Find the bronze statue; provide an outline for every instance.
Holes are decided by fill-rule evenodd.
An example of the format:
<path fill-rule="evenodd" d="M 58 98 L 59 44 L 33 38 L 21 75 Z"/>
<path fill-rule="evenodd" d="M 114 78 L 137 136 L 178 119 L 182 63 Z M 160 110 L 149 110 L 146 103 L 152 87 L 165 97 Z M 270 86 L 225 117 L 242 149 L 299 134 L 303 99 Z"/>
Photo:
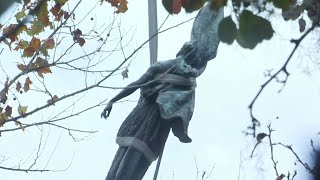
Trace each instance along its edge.
<path fill-rule="evenodd" d="M 150 165 L 160 155 L 171 128 L 173 133 L 182 143 L 188 143 L 192 141 L 188 134 L 188 125 L 193 113 L 195 96 L 196 79 L 204 70 L 209 60 L 215 58 L 218 45 L 220 41 L 217 35 L 217 27 L 223 16 L 223 9 L 215 10 L 206 5 L 198 14 L 194 22 L 190 42 L 186 42 L 178 53 L 176 58 L 171 60 L 157 62 L 153 65 L 136 81 L 130 84 L 111 100 L 103 111 L 101 116 L 105 118 L 109 116 L 113 103 L 131 94 L 139 88 L 141 91 L 141 96 L 137 105 L 124 121 L 118 132 L 116 141 L 119 147 L 111 166 L 108 174 L 105 180 L 141 180 Z"/>

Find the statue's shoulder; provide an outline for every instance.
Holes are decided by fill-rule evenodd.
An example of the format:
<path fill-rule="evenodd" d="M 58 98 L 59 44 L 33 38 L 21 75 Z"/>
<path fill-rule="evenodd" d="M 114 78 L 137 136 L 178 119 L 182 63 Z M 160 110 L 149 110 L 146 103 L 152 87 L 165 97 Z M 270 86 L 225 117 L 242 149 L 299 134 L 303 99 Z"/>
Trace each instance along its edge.
<path fill-rule="evenodd" d="M 151 67 L 153 68 L 161 71 L 162 70 L 167 70 L 177 63 L 177 59 L 173 59 L 169 60 L 159 61 L 152 65 Z"/>

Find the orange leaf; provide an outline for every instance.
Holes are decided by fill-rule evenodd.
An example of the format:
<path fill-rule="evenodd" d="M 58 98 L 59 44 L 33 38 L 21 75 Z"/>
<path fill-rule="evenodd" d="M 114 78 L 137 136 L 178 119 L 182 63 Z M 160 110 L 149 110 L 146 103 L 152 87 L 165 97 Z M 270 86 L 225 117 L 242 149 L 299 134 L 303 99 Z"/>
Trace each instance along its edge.
<path fill-rule="evenodd" d="M 39 68 L 37 71 L 38 75 L 43 78 L 43 74 L 52 73 L 51 69 L 48 67 L 41 67 L 43 68 Z"/>
<path fill-rule="evenodd" d="M 37 50 L 39 48 L 41 44 L 40 39 L 39 39 L 35 37 L 34 36 L 30 42 L 29 48 L 30 47 L 34 48 L 34 50 Z"/>
<path fill-rule="evenodd" d="M 30 88 L 30 84 L 32 84 L 32 82 L 28 76 L 25 81 L 24 88 L 24 92 L 27 92 Z"/>
<path fill-rule="evenodd" d="M 23 53 L 23 57 L 32 57 L 35 51 L 35 49 L 31 47 L 27 47 L 29 48 L 24 49 Z"/>
<path fill-rule="evenodd" d="M 45 40 L 44 44 L 44 48 L 47 49 L 53 49 L 55 45 L 54 39 L 47 39 L 49 40 Z"/>
<path fill-rule="evenodd" d="M 119 9 L 115 12 L 118 13 L 125 13 L 128 9 L 127 4 L 129 3 L 125 0 L 119 2 L 121 3 L 115 8 Z"/>

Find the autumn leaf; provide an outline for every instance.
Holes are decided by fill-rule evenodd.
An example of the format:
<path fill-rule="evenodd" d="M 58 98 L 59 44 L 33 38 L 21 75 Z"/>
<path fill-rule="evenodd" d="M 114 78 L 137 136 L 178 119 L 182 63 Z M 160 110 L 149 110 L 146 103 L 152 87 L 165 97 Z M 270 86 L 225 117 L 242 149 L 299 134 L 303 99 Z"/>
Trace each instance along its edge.
<path fill-rule="evenodd" d="M 16 89 L 19 93 L 22 87 L 21 83 L 19 82 L 18 81 L 16 85 Z"/>
<path fill-rule="evenodd" d="M 23 8 L 24 8 L 29 4 L 31 0 L 23 0 L 24 2 Z"/>
<path fill-rule="evenodd" d="M 269 136 L 265 133 L 259 133 L 256 138 L 258 143 L 259 143 L 267 136 Z"/>
<path fill-rule="evenodd" d="M 35 37 L 34 36 L 30 42 L 29 47 L 31 47 L 35 49 L 36 51 L 40 46 L 41 44 L 40 39 L 39 39 Z"/>
<path fill-rule="evenodd" d="M 48 1 L 44 1 L 44 3 L 42 3 L 36 15 L 39 22 L 42 22 L 45 27 L 49 25 L 50 25 L 49 17 L 48 16 L 48 12 L 49 14 L 47 7 L 48 7 L 47 2 Z"/>
<path fill-rule="evenodd" d="M 122 71 L 121 74 L 123 76 L 123 80 L 125 78 L 128 78 L 128 69 L 126 69 Z"/>
<path fill-rule="evenodd" d="M 48 39 L 44 41 L 44 48 L 47 49 L 52 49 L 56 46 L 55 45 L 54 39 Z"/>
<path fill-rule="evenodd" d="M 18 64 L 17 67 L 19 70 L 24 71 L 26 69 L 26 65 L 22 64 Z"/>
<path fill-rule="evenodd" d="M 23 52 L 23 57 L 32 57 L 34 55 L 35 49 L 31 47 L 27 47 L 29 48 L 25 48 Z"/>
<path fill-rule="evenodd" d="M 26 91 L 30 90 L 30 84 L 32 84 L 32 82 L 29 77 L 27 77 L 24 84 L 24 92 L 28 92 Z"/>
<path fill-rule="evenodd" d="M 25 127 L 23 127 L 21 122 L 19 121 L 15 121 L 15 125 L 19 127 L 24 131 L 25 129 Z"/>
<path fill-rule="evenodd" d="M 54 0 L 57 2 L 62 5 L 63 5 L 69 0 Z"/>
<path fill-rule="evenodd" d="M 54 95 L 52 98 L 47 101 L 47 105 L 48 103 L 50 105 L 55 103 L 59 98 L 57 95 Z"/>
<path fill-rule="evenodd" d="M 3 104 L 7 101 L 7 97 L 6 93 L 3 92 L 5 91 L 0 91 L 0 103 L 4 103 Z"/>
<path fill-rule="evenodd" d="M 116 13 L 125 13 L 128 9 L 127 4 L 129 3 L 125 0 L 119 0 L 120 2 L 118 6 L 116 7 L 117 9 Z"/>
<path fill-rule="evenodd" d="M 9 88 L 9 79 L 7 76 L 6 82 L 5 82 L 3 91 L 7 94 L 8 94 Z"/>
<path fill-rule="evenodd" d="M 300 18 L 298 22 L 299 24 L 299 30 L 301 33 L 305 31 L 306 23 L 306 21 L 305 20 L 301 18 L 301 20 Z"/>
<path fill-rule="evenodd" d="M 9 26 L 3 29 L 3 34 L 12 41 L 11 42 L 11 43 L 17 40 L 18 39 L 18 35 L 24 31 L 28 30 L 26 29 L 28 28 L 24 25 L 21 26 L 17 29 L 16 30 L 17 24 L 10 24 Z"/>
<path fill-rule="evenodd" d="M 40 39 L 39 39 L 35 37 L 33 37 L 29 44 L 29 47 L 25 48 L 23 52 L 23 57 L 32 57 L 36 51 L 37 51 L 41 44 Z"/>
<path fill-rule="evenodd" d="M 11 117 L 12 113 L 12 106 L 11 108 L 8 104 L 5 109 L 5 114 L 7 117 Z"/>
<path fill-rule="evenodd" d="M 282 174 L 275 179 L 277 180 L 282 180 L 285 176 L 286 175 Z"/>
<path fill-rule="evenodd" d="M 54 6 L 50 9 L 50 11 L 54 16 L 58 16 L 59 13 L 61 9 L 61 4 L 56 2 Z"/>
<path fill-rule="evenodd" d="M 26 16 L 25 11 L 25 9 L 21 10 L 23 11 L 18 12 L 15 16 L 17 21 Z"/>
<path fill-rule="evenodd" d="M 26 114 L 28 107 L 29 106 L 23 106 L 19 105 L 18 109 L 18 113 L 21 117 L 22 116 L 25 114 Z"/>
<path fill-rule="evenodd" d="M 9 80 L 9 78 L 7 78 L 3 89 L 0 91 L 0 103 L 1 103 L 5 104 L 8 98 L 7 96 L 9 89 L 9 84 L 8 86 Z"/>
<path fill-rule="evenodd" d="M 127 4 L 129 3 L 125 0 L 108 0 L 108 1 L 111 5 L 112 6 L 118 9 L 117 10 L 117 11 L 114 12 L 116 13 L 125 13 L 128 9 Z"/>
<path fill-rule="evenodd" d="M 80 46 L 83 46 L 85 43 L 85 39 L 81 37 L 82 35 L 82 31 L 79 29 L 75 29 L 77 30 L 73 31 L 73 40 L 78 43 L 79 43 Z"/>
<path fill-rule="evenodd" d="M 13 49 L 17 51 L 19 49 L 24 49 L 28 47 L 29 47 L 29 46 L 28 42 L 24 40 L 20 40 L 16 47 Z"/>
<path fill-rule="evenodd" d="M 36 70 L 39 76 L 43 78 L 43 74 L 52 73 L 52 72 L 49 66 L 48 61 L 42 58 L 38 57 L 35 62 L 34 64 L 38 69 Z"/>
<path fill-rule="evenodd" d="M 6 113 L 0 113 L 0 126 L 1 128 L 4 124 L 6 120 L 7 121 L 9 118 L 4 114 Z"/>
<path fill-rule="evenodd" d="M 27 32 L 28 35 L 33 36 L 38 34 L 44 31 L 44 24 L 42 22 L 38 21 L 34 21 L 30 24 L 32 24 L 31 26 L 31 30 L 30 28 Z"/>

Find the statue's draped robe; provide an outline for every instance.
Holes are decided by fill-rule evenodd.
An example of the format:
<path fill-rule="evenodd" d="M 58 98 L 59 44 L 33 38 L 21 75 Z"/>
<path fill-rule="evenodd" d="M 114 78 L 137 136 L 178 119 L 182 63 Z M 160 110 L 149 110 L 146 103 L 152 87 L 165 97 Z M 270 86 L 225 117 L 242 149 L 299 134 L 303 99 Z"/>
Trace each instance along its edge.
<path fill-rule="evenodd" d="M 158 157 L 171 128 L 175 136 L 177 136 L 181 142 L 187 143 L 192 141 L 191 140 L 188 135 L 188 126 L 193 113 L 195 96 L 195 79 L 191 77 L 187 77 L 185 73 L 182 77 L 180 73 L 180 77 L 193 82 L 188 85 L 182 85 L 171 82 L 167 80 L 163 80 L 167 75 L 163 76 L 161 75 L 154 77 L 154 82 L 141 88 L 141 97 L 137 105 L 121 125 L 117 135 L 117 142 L 120 146 L 114 159 L 108 174 L 106 180 L 138 180 L 142 179 L 151 162 Z M 154 157 L 151 161 L 143 153 L 133 146 L 124 146 L 121 143 L 128 137 L 133 137 L 148 146 Z"/>
<path fill-rule="evenodd" d="M 190 85 L 186 86 L 179 85 L 162 81 L 164 82 L 156 82 L 141 88 L 141 97 L 137 105 L 122 124 L 117 135 L 117 142 L 120 146 L 114 159 L 108 174 L 105 180 L 141 180 L 153 160 L 158 157 L 171 128 L 175 136 L 177 136 L 181 142 L 192 142 L 188 135 L 188 126 L 192 116 L 194 107 L 195 87 Z M 199 75 L 204 71 L 207 61 L 214 58 L 216 56 L 218 45 L 220 41 L 217 34 L 218 23 L 223 19 L 223 9 L 212 11 L 207 4 L 198 14 L 194 22 L 191 35 L 191 41 L 197 42 L 197 53 L 195 57 L 203 67 L 201 67 Z M 138 144 L 143 145 L 147 145 L 147 150 L 151 151 L 153 155 L 147 156 L 136 147 L 124 145 L 123 141 L 126 137 L 137 139 Z M 177 73 L 183 77 L 189 78 L 189 75 Z"/>

